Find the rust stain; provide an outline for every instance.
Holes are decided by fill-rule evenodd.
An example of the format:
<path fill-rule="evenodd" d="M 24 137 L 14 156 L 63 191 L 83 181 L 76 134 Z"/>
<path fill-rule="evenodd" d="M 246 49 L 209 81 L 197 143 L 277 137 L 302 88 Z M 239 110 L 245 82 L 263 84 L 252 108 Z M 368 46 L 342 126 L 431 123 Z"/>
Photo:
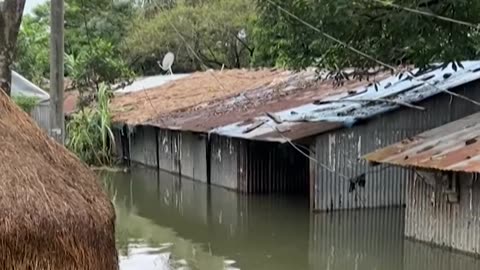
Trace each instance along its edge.
<path fill-rule="evenodd" d="M 392 145 L 369 154 L 364 157 L 367 161 L 378 163 L 385 163 L 402 166 L 449 171 L 454 171 L 475 173 L 480 173 L 480 143 L 477 139 L 480 135 L 480 113 L 477 113 L 426 132 L 419 135 L 409 140 L 405 140 L 399 143 Z"/>

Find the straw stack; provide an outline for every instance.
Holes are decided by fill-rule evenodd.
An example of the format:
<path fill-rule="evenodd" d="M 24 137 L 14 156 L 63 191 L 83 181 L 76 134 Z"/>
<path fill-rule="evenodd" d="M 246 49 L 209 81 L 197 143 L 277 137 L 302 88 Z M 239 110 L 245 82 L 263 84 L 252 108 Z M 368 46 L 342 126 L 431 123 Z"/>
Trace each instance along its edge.
<path fill-rule="evenodd" d="M 40 269 L 44 270 L 57 269 L 88 269 L 111 270 L 118 269 L 118 259 L 115 244 L 114 227 L 115 213 L 112 205 L 93 172 L 65 148 L 48 138 L 24 112 L 11 102 L 12 101 L 0 90 L 0 269 Z"/>

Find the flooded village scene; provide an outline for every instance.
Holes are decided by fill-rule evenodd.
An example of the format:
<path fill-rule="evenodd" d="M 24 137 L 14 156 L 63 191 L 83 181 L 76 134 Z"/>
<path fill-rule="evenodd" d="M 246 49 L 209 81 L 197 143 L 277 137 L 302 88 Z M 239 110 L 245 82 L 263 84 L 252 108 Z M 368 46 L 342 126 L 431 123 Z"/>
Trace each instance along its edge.
<path fill-rule="evenodd" d="M 59 270 L 291 270 L 475 270 L 480 269 L 480 4 L 478 0 L 435 1 L 421 0 L 201 0 L 2 0 L 0 8 L 0 269 Z"/>

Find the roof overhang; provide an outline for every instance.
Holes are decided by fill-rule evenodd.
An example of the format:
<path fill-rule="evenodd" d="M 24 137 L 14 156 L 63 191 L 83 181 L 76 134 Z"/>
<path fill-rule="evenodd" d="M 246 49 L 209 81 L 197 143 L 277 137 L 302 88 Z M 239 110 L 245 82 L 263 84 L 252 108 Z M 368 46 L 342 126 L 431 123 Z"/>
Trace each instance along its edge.
<path fill-rule="evenodd" d="M 480 112 L 420 134 L 366 155 L 363 158 L 368 161 L 375 164 L 381 163 L 406 167 L 413 167 L 422 169 L 474 173 L 480 173 Z"/>

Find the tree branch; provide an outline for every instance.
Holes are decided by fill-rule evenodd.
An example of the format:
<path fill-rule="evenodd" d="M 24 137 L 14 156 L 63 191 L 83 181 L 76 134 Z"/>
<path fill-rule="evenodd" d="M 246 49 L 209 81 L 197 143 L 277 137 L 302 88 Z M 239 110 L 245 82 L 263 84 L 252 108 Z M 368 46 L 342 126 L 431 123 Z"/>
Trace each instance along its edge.
<path fill-rule="evenodd" d="M 418 110 L 424 111 L 426 109 L 423 107 L 414 105 L 409 103 L 387 99 L 380 98 L 378 99 L 354 99 L 346 100 L 348 99 L 340 100 L 336 100 L 322 101 L 315 103 L 315 104 L 319 105 L 333 103 L 355 103 L 357 102 L 362 103 L 371 102 L 388 103 L 402 106 Z"/>
<path fill-rule="evenodd" d="M 238 37 L 239 36 L 233 33 L 230 33 L 231 35 L 235 37 L 235 39 L 239 41 L 250 53 L 252 56 L 254 52 L 254 48 L 250 48 L 246 42 L 240 38 Z"/>

